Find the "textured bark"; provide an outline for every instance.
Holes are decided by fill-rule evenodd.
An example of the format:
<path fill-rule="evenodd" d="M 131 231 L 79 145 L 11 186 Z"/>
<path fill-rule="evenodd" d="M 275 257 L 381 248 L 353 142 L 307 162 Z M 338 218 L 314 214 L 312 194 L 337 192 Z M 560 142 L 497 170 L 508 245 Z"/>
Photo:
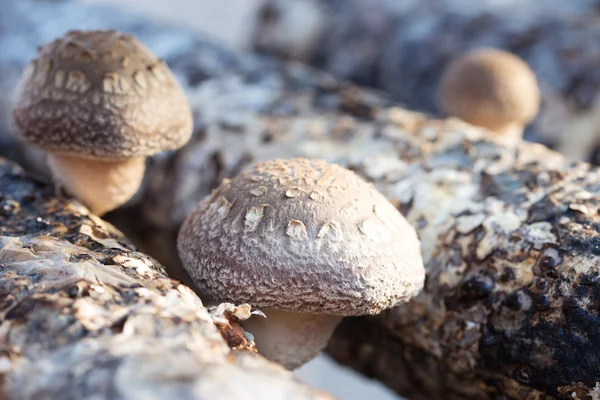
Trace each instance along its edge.
<path fill-rule="evenodd" d="M 334 337 L 329 351 L 335 358 L 385 382 L 397 392 L 416 398 L 531 398 L 592 396 L 600 376 L 598 369 L 600 326 L 598 311 L 600 287 L 597 266 L 599 172 L 586 164 L 572 164 L 540 145 L 524 143 L 515 148 L 499 146 L 486 139 L 484 132 L 454 120 L 438 121 L 388 105 L 385 99 L 295 65 L 281 69 L 258 60 L 241 57 L 232 72 L 208 79 L 187 91 L 193 108 L 201 114 L 202 128 L 190 143 L 173 157 L 154 164 L 148 172 L 154 178 L 143 194 L 140 212 L 143 222 L 136 224 L 145 242 L 156 250 L 163 244 L 162 260 L 176 259 L 172 240 L 184 216 L 223 178 L 233 176 L 256 162 L 277 157 L 301 156 L 326 159 L 347 166 L 375 184 L 419 230 L 428 271 L 426 290 L 414 301 L 375 318 L 347 321 Z"/>
<path fill-rule="evenodd" d="M 333 73 L 337 77 L 384 90 L 411 109 L 439 112 L 434 96 L 443 69 L 451 58 L 470 48 L 488 46 L 508 49 L 526 60 L 538 76 L 543 92 L 543 107 L 537 120 L 526 132 L 527 138 L 552 145 L 572 159 L 591 160 L 600 164 L 600 72 L 600 3 L 596 0 L 548 0 L 542 8 L 537 0 L 506 1 L 486 0 L 474 2 L 459 0 L 424 0 L 414 1 L 378 0 L 367 1 L 359 0 L 267 0 L 258 16 L 253 41 L 254 48 L 263 52 L 301 61 Z"/>
<path fill-rule="evenodd" d="M 590 398 L 598 397 L 600 333 L 599 235 L 599 171 L 581 163 L 573 163 L 539 145 L 523 143 L 516 147 L 499 146 L 486 138 L 485 132 L 454 120 L 436 120 L 392 106 L 384 97 L 294 64 L 287 66 L 252 56 L 236 56 L 199 38 L 178 47 L 171 41 L 188 37 L 145 25 L 152 34 L 142 38 L 155 49 L 168 38 L 173 49 L 166 59 L 186 84 L 186 92 L 197 117 L 197 131 L 191 142 L 178 152 L 153 159 L 146 175 L 151 178 L 133 205 L 113 215 L 149 253 L 163 261 L 174 275 L 180 274 L 174 238 L 185 215 L 225 177 L 231 177 L 256 162 L 279 157 L 301 156 L 325 159 L 352 168 L 382 191 L 418 229 L 428 272 L 426 288 L 415 301 L 374 318 L 347 320 L 334 336 L 328 351 L 337 359 L 413 398 Z M 56 20 L 83 19 L 84 8 L 56 6 L 53 10 Z M 36 7 L 20 18 L 30 18 L 45 9 Z M 43 24 L 35 28 L 48 35 L 52 28 Z M 114 17 L 114 26 L 133 28 Z"/>
<path fill-rule="evenodd" d="M 55 198 L 53 189 L 25 177 L 15 166 L 0 159 L 0 399 L 224 399 L 241 398 L 320 399 L 331 398 L 297 382 L 289 372 L 253 353 L 253 348 L 229 312 L 209 314 L 199 299 L 190 289 L 167 277 L 162 267 L 151 258 L 134 250 L 127 240 L 111 225 L 91 215 L 78 203 Z"/>
<path fill-rule="evenodd" d="M 170 245 L 182 217 L 220 178 L 232 176 L 255 162 L 275 157 L 301 156 L 326 159 L 347 166 L 375 184 L 416 226 L 421 237 L 428 276 L 425 291 L 414 301 L 375 318 L 347 321 L 333 338 L 329 351 L 338 360 L 383 381 L 399 393 L 415 398 L 522 398 L 539 399 L 553 396 L 590 398 L 600 374 L 596 366 L 600 358 L 598 350 L 600 286 L 597 269 L 599 172 L 585 164 L 569 164 L 559 155 L 539 145 L 524 143 L 515 148 L 497 146 L 481 136 L 482 132 L 455 121 L 435 121 L 397 108 L 379 109 L 376 119 L 352 116 L 349 109 L 368 115 L 374 108 L 359 91 L 293 88 L 302 76 L 280 76 L 287 84 L 270 88 L 267 81 L 242 82 L 244 78 L 232 75 L 197 90 L 193 106 L 216 119 L 206 119 L 206 130 L 165 165 L 156 164 L 150 172 L 157 180 L 147 188 L 142 206 L 144 242 Z M 173 193 L 168 205 L 160 202 L 160 193 Z M 175 259 L 174 248 L 160 257 Z M 251 94 L 261 89 L 266 91 L 259 100 Z M 223 117 L 236 125 L 224 124 Z M 234 106 L 229 99 L 240 101 Z"/>

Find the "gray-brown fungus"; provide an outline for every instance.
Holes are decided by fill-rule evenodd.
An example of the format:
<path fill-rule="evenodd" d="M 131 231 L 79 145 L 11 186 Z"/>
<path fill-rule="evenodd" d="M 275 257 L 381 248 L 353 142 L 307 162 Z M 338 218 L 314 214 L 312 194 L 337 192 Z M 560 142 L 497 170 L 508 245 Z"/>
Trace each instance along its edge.
<path fill-rule="evenodd" d="M 464 53 L 448 65 L 442 77 L 438 96 L 441 108 L 447 113 L 472 124 L 486 128 L 499 134 L 503 140 L 518 141 L 522 139 L 524 126 L 537 116 L 540 106 L 540 90 L 534 73 L 522 59 L 504 50 L 484 48 Z"/>
<path fill-rule="evenodd" d="M 69 193 L 78 198 L 95 213 L 103 214 L 126 202 L 138 190 L 144 174 L 146 156 L 166 150 L 179 148 L 189 140 L 192 132 L 192 115 L 182 90 L 167 66 L 132 36 L 112 30 L 102 31 L 71 31 L 41 48 L 37 56 L 26 68 L 17 87 L 13 112 L 14 126 L 24 141 L 47 152 L 49 166 L 55 181 Z"/>
<path fill-rule="evenodd" d="M 299 158 L 290 160 L 275 160 L 262 163 L 230 180 L 226 180 L 198 205 L 181 228 L 178 240 L 179 253 L 186 269 L 202 293 L 215 299 L 248 303 L 264 309 L 267 319 L 252 317 L 244 326 L 254 334 L 259 352 L 289 368 L 294 368 L 309 360 L 324 348 L 336 325 L 343 316 L 375 314 L 408 300 L 419 292 L 424 283 L 424 270 L 419 241 L 414 229 L 382 194 L 351 171 L 324 161 Z"/>

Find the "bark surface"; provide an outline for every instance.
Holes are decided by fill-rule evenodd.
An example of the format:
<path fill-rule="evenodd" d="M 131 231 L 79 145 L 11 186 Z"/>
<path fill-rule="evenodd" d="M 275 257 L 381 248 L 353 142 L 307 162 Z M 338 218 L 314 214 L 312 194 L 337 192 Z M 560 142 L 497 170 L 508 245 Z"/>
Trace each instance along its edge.
<path fill-rule="evenodd" d="M 393 106 L 386 97 L 336 80 L 296 64 L 285 65 L 253 56 L 235 55 L 203 39 L 188 40 L 185 33 L 155 29 L 145 40 L 152 47 L 171 39 L 167 60 L 182 80 L 196 116 L 196 132 L 191 142 L 178 152 L 153 159 L 147 171 L 148 182 L 134 203 L 112 215 L 152 255 L 162 261 L 174 276 L 180 275 L 174 238 L 185 215 L 224 178 L 231 177 L 258 161 L 299 156 L 325 159 L 353 169 L 383 192 L 420 232 L 428 274 L 425 290 L 415 301 L 373 318 L 358 318 L 345 321 L 332 340 L 328 352 L 339 360 L 415 399 L 504 398 L 542 399 L 552 397 L 590 399 L 599 397 L 600 283 L 597 266 L 600 259 L 599 171 L 583 163 L 570 163 L 558 154 L 530 142 L 507 148 L 491 142 L 483 131 L 454 120 L 437 120 Z M 86 13 L 70 14 L 76 8 L 68 2 L 70 7 L 55 5 L 54 16 L 65 21 Z M 135 31 L 135 25 L 119 25 L 115 16 L 115 27 Z M 32 18 L 37 8 L 20 18 Z M 46 35 L 52 27 L 39 28 Z"/>
<path fill-rule="evenodd" d="M 413 302 L 372 319 L 347 321 L 332 340 L 330 352 L 335 358 L 387 383 L 400 393 L 416 398 L 544 398 L 548 396 L 591 396 L 600 376 L 595 366 L 600 357 L 596 347 L 600 326 L 597 310 L 600 287 L 597 270 L 599 172 L 586 164 L 573 163 L 539 145 L 523 143 L 517 147 L 503 147 L 487 140 L 484 132 L 454 120 L 438 121 L 388 105 L 386 100 L 352 86 L 338 84 L 329 78 L 296 65 L 275 69 L 266 64 L 258 70 L 246 58 L 228 75 L 212 78 L 187 91 L 193 106 L 201 116 L 203 126 L 191 143 L 175 156 L 149 169 L 154 179 L 143 194 L 140 214 L 147 225 L 142 232 L 145 243 L 166 246 L 161 257 L 174 259 L 174 236 L 185 214 L 222 179 L 233 176 L 254 163 L 272 158 L 301 156 L 327 159 L 355 170 L 391 199 L 419 231 L 429 275 L 425 291 Z M 364 331 L 368 338 L 351 335 Z M 159 196 L 167 191 L 172 197 Z"/>
<path fill-rule="evenodd" d="M 92 215 L 79 203 L 55 198 L 52 188 L 29 179 L 13 164 L 0 159 L 0 399 L 231 399 L 235 398 L 324 399 L 331 398 L 299 383 L 289 372 L 257 355 L 229 312 L 209 313 L 192 290 L 169 278 L 160 264 L 136 250 L 113 226 Z"/>
<path fill-rule="evenodd" d="M 539 145 L 524 143 L 516 147 L 504 147 L 487 140 L 485 132 L 454 120 L 435 120 L 388 105 L 384 98 L 295 65 L 282 68 L 244 57 L 230 73 L 210 78 L 187 91 L 203 125 L 191 143 L 172 157 L 149 169 L 153 180 L 143 193 L 140 214 L 146 225 L 142 232 L 144 244 L 163 245 L 162 259 L 174 259 L 174 237 L 183 218 L 221 179 L 231 177 L 256 162 L 279 157 L 323 158 L 357 171 L 393 201 L 419 231 L 428 271 L 426 289 L 416 300 L 373 319 L 348 320 L 335 335 L 328 351 L 338 360 L 384 382 L 398 392 L 413 398 L 568 398 L 597 396 L 600 321 L 598 314 L 600 287 L 597 269 L 599 172 L 586 164 L 573 163 Z"/>

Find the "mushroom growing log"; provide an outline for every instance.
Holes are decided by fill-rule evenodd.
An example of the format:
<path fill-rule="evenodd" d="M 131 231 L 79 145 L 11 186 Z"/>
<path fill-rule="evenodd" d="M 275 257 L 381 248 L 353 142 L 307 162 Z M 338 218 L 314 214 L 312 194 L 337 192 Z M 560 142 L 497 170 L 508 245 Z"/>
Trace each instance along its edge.
<path fill-rule="evenodd" d="M 155 179 L 143 195 L 140 212 L 143 222 L 135 224 L 144 244 L 165 253 L 153 253 L 165 260 L 175 260 L 175 237 L 181 218 L 223 178 L 231 178 L 255 163 L 277 157 L 322 158 L 354 170 L 386 196 L 416 228 L 420 236 L 427 273 L 424 291 L 413 300 L 378 317 L 346 321 L 333 337 L 328 351 L 334 358 L 386 383 L 399 393 L 413 399 L 514 398 L 544 399 L 550 396 L 570 398 L 574 392 L 582 398 L 593 393 L 600 378 L 600 341 L 600 281 L 598 274 L 600 171 L 584 163 L 570 163 L 557 153 L 535 143 L 519 143 L 511 147 L 494 143 L 487 132 L 454 120 L 436 120 L 395 107 L 385 107 L 378 97 L 354 87 L 334 86 L 328 78 L 292 65 L 280 73 L 263 68 L 262 75 L 243 70 L 205 81 L 189 93 L 193 109 L 205 111 L 202 132 L 172 158 L 154 165 L 149 171 Z M 160 198 L 160 193 L 173 193 L 169 199 Z"/>
<path fill-rule="evenodd" d="M 256 163 L 278 157 L 322 158 L 351 169 L 376 186 L 411 221 L 420 235 L 428 275 L 424 291 L 414 300 L 379 317 L 346 321 L 334 336 L 328 351 L 338 360 L 384 382 L 398 392 L 416 399 L 509 398 L 585 397 L 594 393 L 600 374 L 596 366 L 600 359 L 600 335 L 598 263 L 600 172 L 586 164 L 568 162 L 558 154 L 531 142 L 502 147 L 486 132 L 455 120 L 436 120 L 389 105 L 387 99 L 295 64 L 285 67 L 250 57 L 239 57 L 237 67 L 211 75 L 201 62 L 196 63 L 198 74 L 209 77 L 188 91 L 188 97 L 203 127 L 183 150 L 149 168 L 153 181 L 146 189 L 139 212 L 144 222 L 136 224 L 144 243 L 158 251 L 161 244 L 165 253 L 155 255 L 164 260 L 174 260 L 176 233 L 185 215 L 224 178 L 231 178 Z M 172 193 L 168 199 L 160 193 Z"/>
<path fill-rule="evenodd" d="M 259 51 L 303 62 L 332 73 L 337 77 L 386 91 L 397 101 L 412 109 L 434 112 L 440 111 L 435 100 L 435 94 L 445 67 L 456 56 L 477 47 L 494 47 L 507 50 L 523 58 L 540 80 L 543 104 L 540 113 L 533 126 L 526 130 L 526 138 L 551 145 L 570 158 L 600 164 L 600 75 L 598 71 L 600 56 L 600 13 L 597 1 L 581 0 L 568 1 L 548 0 L 542 8 L 536 0 L 525 0 L 510 2 L 490 0 L 467 2 L 460 0 L 428 0 L 414 1 L 378 0 L 371 1 L 355 0 L 267 0 L 257 15 L 253 37 L 253 47 Z"/>
<path fill-rule="evenodd" d="M 513 147 L 493 144 L 486 132 L 454 120 L 436 120 L 392 106 L 383 97 L 296 64 L 285 66 L 253 56 L 236 56 L 203 39 L 191 39 L 185 32 L 161 30 L 151 24 L 142 24 L 153 32 L 145 41 L 151 48 L 169 41 L 174 49 L 166 60 L 174 71 L 185 77 L 187 95 L 196 116 L 196 134 L 184 148 L 169 156 L 154 159 L 146 174 L 153 177 L 141 194 L 141 202 L 120 211 L 124 228 L 137 233 L 137 241 L 176 273 L 176 234 L 184 218 L 224 178 L 229 178 L 263 160 L 294 157 L 323 158 L 351 169 L 376 186 L 415 226 L 421 238 L 428 276 L 423 293 L 412 302 L 377 317 L 349 320 L 335 333 L 328 351 L 338 360 L 383 381 L 395 390 L 417 399 L 500 398 L 592 398 L 598 394 L 600 334 L 598 264 L 600 260 L 599 171 L 584 163 L 573 163 L 539 145 L 523 143 Z M 55 3 L 52 26 L 44 26 L 43 6 L 19 15 L 22 20 L 37 21 L 36 29 L 47 34 L 57 19 L 74 21 L 90 9 L 68 3 Z M 115 15 L 115 27 L 127 31 Z"/>
<path fill-rule="evenodd" d="M 18 167 L 0 159 L 0 398 L 9 400 L 26 399 L 230 399 L 234 398 L 327 399 L 331 397 L 302 385 L 281 367 L 253 354 L 252 347 L 235 321 L 235 314 L 245 319 L 248 309 L 220 307 L 221 313 L 209 313 L 190 289 L 167 277 L 162 267 L 151 258 L 134 250 L 122 234 L 109 224 L 92 215 L 79 203 L 55 199 L 53 188 L 25 177 Z"/>

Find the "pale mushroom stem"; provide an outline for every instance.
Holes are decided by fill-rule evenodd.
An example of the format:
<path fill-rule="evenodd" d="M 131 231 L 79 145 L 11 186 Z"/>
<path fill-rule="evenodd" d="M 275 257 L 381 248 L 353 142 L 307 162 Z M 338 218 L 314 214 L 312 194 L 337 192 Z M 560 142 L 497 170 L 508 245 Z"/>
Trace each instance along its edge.
<path fill-rule="evenodd" d="M 266 309 L 262 309 L 267 317 L 254 316 L 242 323 L 244 329 L 254 336 L 256 347 L 260 354 L 273 361 L 281 364 L 288 369 L 295 369 L 313 358 L 324 349 L 334 330 L 343 317 L 333 315 L 304 313 Z"/>
<path fill-rule="evenodd" d="M 513 145 L 517 144 L 523 140 L 524 125 L 518 122 L 514 122 L 516 123 L 509 124 L 499 127 L 492 129 L 495 135 L 496 140 L 501 143 L 507 145 Z"/>
<path fill-rule="evenodd" d="M 138 157 L 120 161 L 105 161 L 93 160 L 66 155 L 51 153 L 48 157 L 48 164 L 52 173 L 55 183 L 63 187 L 67 193 L 77 198 L 82 203 L 89 208 L 91 212 L 97 215 L 101 215 L 120 206 L 126 202 L 136 193 L 140 186 L 144 175 L 145 167 L 145 157 Z"/>

